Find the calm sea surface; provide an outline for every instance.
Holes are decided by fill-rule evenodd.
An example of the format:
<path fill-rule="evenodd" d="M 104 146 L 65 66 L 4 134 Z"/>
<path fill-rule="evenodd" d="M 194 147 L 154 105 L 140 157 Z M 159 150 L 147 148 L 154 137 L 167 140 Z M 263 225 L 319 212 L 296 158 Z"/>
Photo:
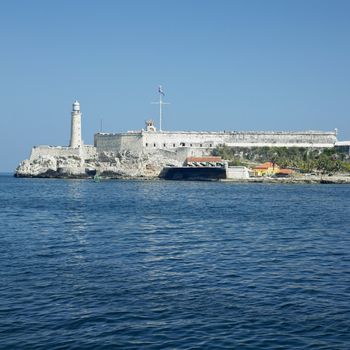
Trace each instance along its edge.
<path fill-rule="evenodd" d="M 76 180 L 17 179 L 2 175 L 0 185 L 0 349 L 311 349 L 350 349 L 350 185 L 280 185 L 149 181 L 109 181 L 98 183 Z"/>

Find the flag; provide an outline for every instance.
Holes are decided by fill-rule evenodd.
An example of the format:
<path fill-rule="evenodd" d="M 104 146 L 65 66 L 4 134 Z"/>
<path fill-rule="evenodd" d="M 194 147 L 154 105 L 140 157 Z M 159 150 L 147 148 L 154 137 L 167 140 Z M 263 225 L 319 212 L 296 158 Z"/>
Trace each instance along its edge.
<path fill-rule="evenodd" d="M 165 95 L 162 89 L 162 86 L 159 86 L 158 91 L 158 92 L 164 96 L 165 96 Z"/>

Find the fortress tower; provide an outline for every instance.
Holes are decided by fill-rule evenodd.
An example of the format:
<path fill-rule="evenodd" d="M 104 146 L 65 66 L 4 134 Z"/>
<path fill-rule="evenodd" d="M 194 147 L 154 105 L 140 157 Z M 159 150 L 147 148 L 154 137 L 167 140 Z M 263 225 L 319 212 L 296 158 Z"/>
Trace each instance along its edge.
<path fill-rule="evenodd" d="M 71 132 L 70 145 L 68 145 L 72 148 L 79 148 L 81 147 L 83 143 L 81 135 L 81 119 L 80 104 L 77 100 L 73 104 L 73 106 L 71 114 Z"/>

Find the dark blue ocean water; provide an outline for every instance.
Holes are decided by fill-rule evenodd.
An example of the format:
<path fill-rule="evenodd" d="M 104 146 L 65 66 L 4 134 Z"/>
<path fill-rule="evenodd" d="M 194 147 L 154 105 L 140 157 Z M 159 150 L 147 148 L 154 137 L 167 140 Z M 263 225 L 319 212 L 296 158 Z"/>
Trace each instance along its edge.
<path fill-rule="evenodd" d="M 0 349 L 311 349 L 350 349 L 350 185 L 279 185 L 149 181 L 108 181 L 99 183 L 75 180 L 18 179 L 0 176 Z"/>

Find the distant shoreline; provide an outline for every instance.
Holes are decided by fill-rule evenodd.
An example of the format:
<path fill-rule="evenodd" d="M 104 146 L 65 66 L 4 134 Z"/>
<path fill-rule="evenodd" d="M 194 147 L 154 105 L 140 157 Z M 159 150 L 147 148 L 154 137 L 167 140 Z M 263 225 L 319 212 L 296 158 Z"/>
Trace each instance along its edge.
<path fill-rule="evenodd" d="M 165 180 L 158 177 L 118 177 L 101 177 L 102 181 L 116 180 L 139 181 L 180 181 L 213 182 L 234 183 L 251 184 L 255 183 L 278 184 L 350 184 L 350 174 L 336 174 L 334 175 L 302 175 L 282 178 L 272 177 L 254 177 L 247 179 L 228 179 L 206 180 L 200 179 L 178 180 Z M 70 176 L 54 177 L 32 176 L 21 176 L 17 178 L 48 179 L 79 180 L 88 180 L 93 181 L 93 178 L 89 177 L 76 177 Z M 7 177 L 13 177 L 14 173 L 0 173 L 0 176 Z"/>
<path fill-rule="evenodd" d="M 252 183 L 264 183 L 287 184 L 350 184 L 350 174 L 337 174 L 335 175 L 308 175 L 310 176 L 302 175 L 298 176 L 281 178 L 273 177 L 264 177 L 259 178 L 257 177 L 251 178 L 244 180 L 226 179 L 220 180 L 223 182 L 229 182 Z"/>

